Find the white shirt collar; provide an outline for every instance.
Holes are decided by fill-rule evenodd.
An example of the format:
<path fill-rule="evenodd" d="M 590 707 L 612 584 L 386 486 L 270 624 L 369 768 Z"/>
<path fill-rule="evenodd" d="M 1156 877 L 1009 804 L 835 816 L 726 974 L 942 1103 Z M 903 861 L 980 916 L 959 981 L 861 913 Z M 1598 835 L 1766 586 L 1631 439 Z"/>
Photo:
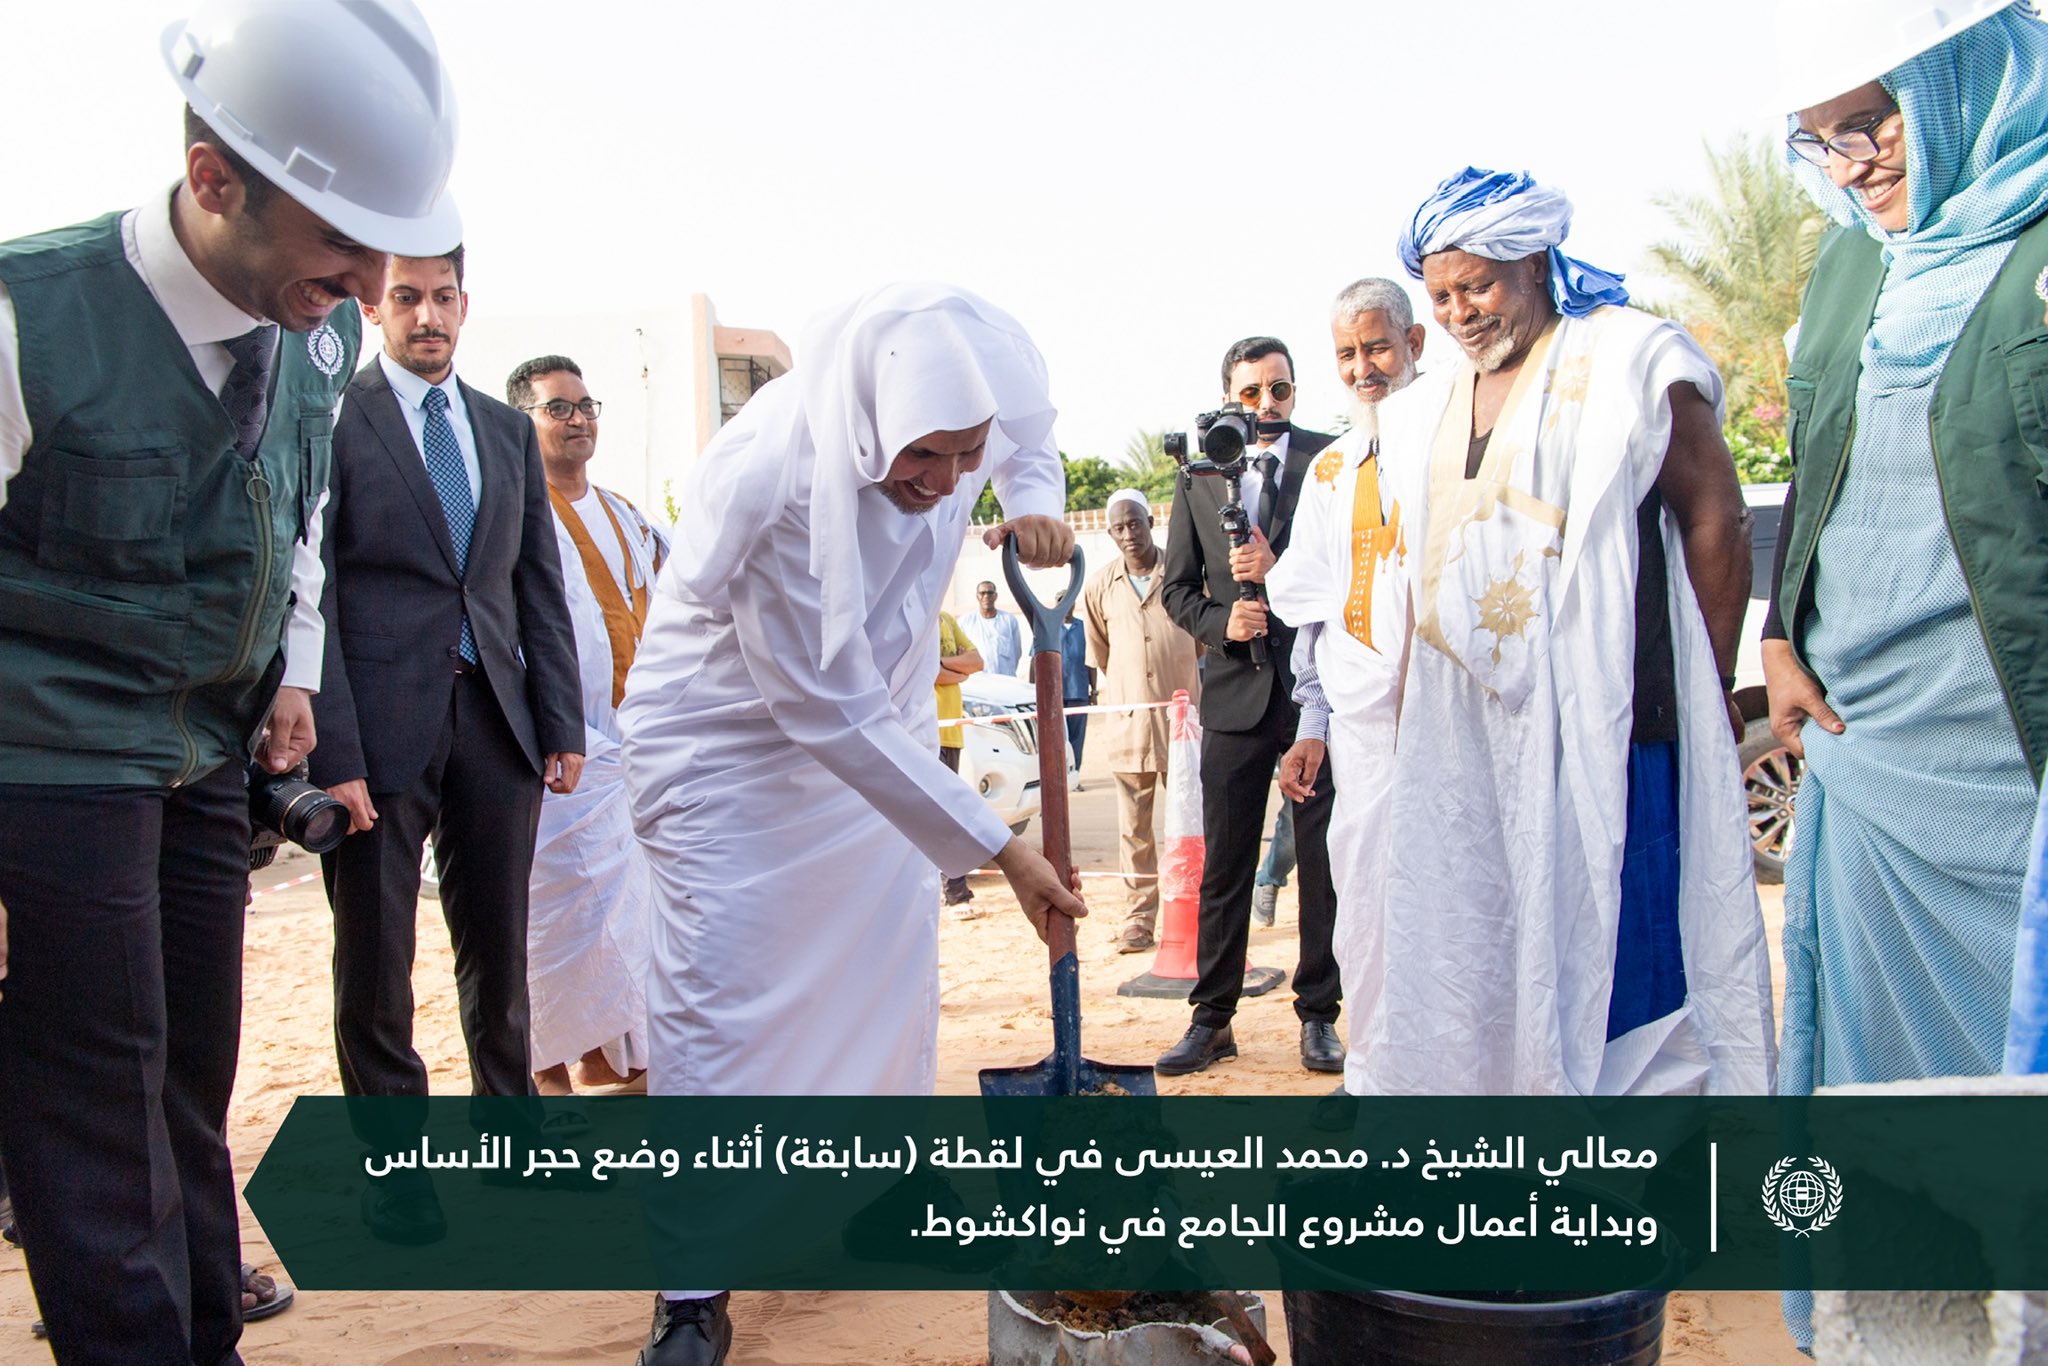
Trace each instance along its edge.
<path fill-rule="evenodd" d="M 1263 448 L 1254 447 L 1251 453 L 1251 458 L 1254 463 L 1267 454 L 1272 454 L 1283 467 L 1286 461 L 1291 431 L 1281 433 L 1270 446 Z"/>
<path fill-rule="evenodd" d="M 136 209 L 133 214 L 137 268 L 149 290 L 188 347 L 217 343 L 244 335 L 267 320 L 250 315 L 218 292 L 202 275 L 176 237 L 172 224 L 171 207 L 176 188 Z"/>
<path fill-rule="evenodd" d="M 386 351 L 379 349 L 378 360 L 392 390 L 405 403 L 416 409 L 422 407 L 429 388 L 440 388 L 447 396 L 451 410 L 459 411 L 462 407 L 456 376 L 453 370 L 437 385 L 431 384 L 421 376 L 394 361 Z"/>

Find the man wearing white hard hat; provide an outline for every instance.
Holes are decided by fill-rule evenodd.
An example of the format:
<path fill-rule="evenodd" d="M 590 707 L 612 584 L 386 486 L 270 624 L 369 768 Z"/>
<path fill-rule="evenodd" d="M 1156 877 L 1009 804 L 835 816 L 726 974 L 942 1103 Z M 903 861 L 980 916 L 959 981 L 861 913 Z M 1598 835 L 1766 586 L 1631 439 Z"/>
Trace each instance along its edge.
<path fill-rule="evenodd" d="M 1784 1090 L 2000 1070 L 2028 836 L 2048 741 L 2048 402 L 2048 352 L 2035 283 L 2048 259 L 2048 30 L 2030 8 L 1999 0 L 1933 5 L 1926 0 L 1799 0 L 1780 6 L 1777 31 L 1791 166 L 1838 227 L 1824 240 L 1806 296 L 1787 384 L 1795 478 L 1780 533 L 1777 590 L 1764 653 L 1774 732 L 1805 762 L 1786 876 Z"/>
<path fill-rule="evenodd" d="M 0 1022 L 0 1142 L 30 1273 L 60 1363 L 235 1363 L 243 1313 L 236 1192 L 224 1132 L 239 1040 L 241 951 L 250 833 L 246 762 L 283 772 L 315 743 L 309 698 L 320 680 L 318 509 L 328 470 L 330 414 L 355 362 L 360 325 L 344 301 L 381 292 L 386 253 L 446 251 L 460 234 L 444 189 L 455 142 L 455 107 L 430 32 L 406 0 L 217 0 L 164 33 L 163 54 L 189 105 L 183 178 L 135 210 L 0 245 L 0 762 L 0 903 L 11 916 Z"/>

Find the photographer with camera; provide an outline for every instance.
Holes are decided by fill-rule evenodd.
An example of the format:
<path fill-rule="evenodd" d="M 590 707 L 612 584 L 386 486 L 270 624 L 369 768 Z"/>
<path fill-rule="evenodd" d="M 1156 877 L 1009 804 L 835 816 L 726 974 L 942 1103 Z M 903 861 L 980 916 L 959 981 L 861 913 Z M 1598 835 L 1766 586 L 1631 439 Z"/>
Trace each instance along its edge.
<path fill-rule="evenodd" d="M 1296 396 L 1291 358 L 1282 341 L 1262 335 L 1231 345 L 1221 363 L 1225 406 L 1199 421 L 1201 456 L 1188 452 L 1177 506 L 1169 528 L 1163 596 L 1168 614 L 1208 649 L 1200 703 L 1205 847 L 1192 1022 L 1185 1036 L 1154 1065 L 1165 1076 L 1196 1072 L 1237 1052 L 1230 1026 L 1243 985 L 1254 879 L 1275 763 L 1293 742 L 1298 718 L 1290 660 L 1294 630 L 1268 611 L 1261 588 L 1266 572 L 1289 543 L 1294 509 L 1313 459 L 1332 438 L 1290 424 Z M 1341 991 L 1331 943 L 1336 901 L 1324 842 L 1335 790 L 1324 781 L 1312 798 L 1295 806 L 1300 875 L 1300 960 L 1295 974 L 1296 1012 L 1302 1023 L 1301 1062 L 1312 1071 L 1341 1072 L 1345 1059 L 1336 1029 Z"/>
<path fill-rule="evenodd" d="M 246 1309 L 234 1170 L 224 1135 L 240 1036 L 242 942 L 249 873 L 251 739 L 270 710 L 264 769 L 289 770 L 315 741 L 307 693 L 320 682 L 319 558 L 310 544 L 328 474 L 330 417 L 359 344 L 352 298 L 381 292 L 387 251 L 442 251 L 460 235 L 444 186 L 454 153 L 454 102 L 426 24 L 405 0 L 348 8 L 327 0 L 210 0 L 162 35 L 162 55 L 187 104 L 182 175 L 136 209 L 0 245 L 0 763 L 0 900 L 8 908 L 9 970 L 0 1007 L 0 1144 L 24 1250 L 55 1357 L 61 1363 L 234 1363 L 243 1317 L 283 1298 L 255 1276 Z"/>

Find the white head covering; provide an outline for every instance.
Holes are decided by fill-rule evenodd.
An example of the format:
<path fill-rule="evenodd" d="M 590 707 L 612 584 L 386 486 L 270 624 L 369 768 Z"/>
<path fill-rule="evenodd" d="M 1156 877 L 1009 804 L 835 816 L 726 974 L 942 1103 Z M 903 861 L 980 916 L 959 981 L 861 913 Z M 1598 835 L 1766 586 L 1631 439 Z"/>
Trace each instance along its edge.
<path fill-rule="evenodd" d="M 807 496 L 812 541 L 810 567 L 821 583 L 824 621 L 821 662 L 828 666 L 861 625 L 869 609 L 857 527 L 859 493 L 884 479 L 901 450 L 931 432 L 966 430 L 993 418 L 983 467 L 991 471 L 1019 451 L 1052 451 L 1053 407 L 1048 397 L 1045 367 L 1037 348 L 1014 318 L 964 290 L 941 284 L 889 285 L 816 320 L 806 329 L 793 371 L 763 387 L 715 437 L 693 471 L 691 495 L 683 501 L 667 573 L 699 599 L 716 596 L 734 578 L 757 535 Z M 889 525 L 905 538 L 925 532 L 924 517 L 898 515 Z M 979 491 L 978 481 L 964 481 L 955 498 Z"/>
<path fill-rule="evenodd" d="M 1127 487 L 1118 490 L 1111 495 L 1105 506 L 1106 510 L 1112 509 L 1120 502 L 1132 502 L 1137 504 L 1146 517 L 1150 518 L 1152 514 L 1149 502 L 1145 494 L 1136 488 Z"/>

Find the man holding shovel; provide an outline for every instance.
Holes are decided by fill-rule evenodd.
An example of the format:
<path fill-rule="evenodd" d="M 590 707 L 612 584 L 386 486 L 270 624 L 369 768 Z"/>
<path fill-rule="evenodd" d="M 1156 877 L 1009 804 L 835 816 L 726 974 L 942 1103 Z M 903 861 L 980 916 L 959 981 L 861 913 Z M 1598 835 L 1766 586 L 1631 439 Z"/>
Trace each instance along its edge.
<path fill-rule="evenodd" d="M 649 985 L 651 1095 L 929 1094 L 936 1080 L 938 873 L 960 874 L 994 859 L 1042 937 L 1049 913 L 1080 917 L 1086 909 L 1039 853 L 1018 840 L 936 753 L 937 614 L 976 498 L 991 477 L 1011 520 L 988 533 L 992 545 L 1011 535 L 1025 564 L 1057 567 L 1072 555 L 1042 358 L 1015 319 L 968 293 L 936 284 L 883 287 L 812 325 L 793 372 L 763 388 L 707 448 L 677 500 L 683 510 L 619 714 L 634 822 L 656 877 L 655 969 Z M 642 1366 L 716 1366 L 732 1341 L 723 1295 L 669 1291 L 659 1302 Z"/>

